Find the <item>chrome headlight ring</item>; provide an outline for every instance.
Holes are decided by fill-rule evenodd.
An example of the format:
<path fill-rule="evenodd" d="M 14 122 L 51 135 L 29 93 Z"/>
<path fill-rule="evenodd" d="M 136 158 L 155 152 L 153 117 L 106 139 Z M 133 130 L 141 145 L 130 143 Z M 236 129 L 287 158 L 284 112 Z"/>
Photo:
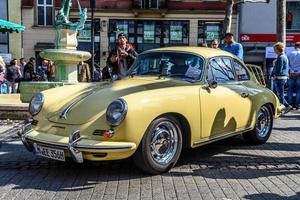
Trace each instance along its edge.
<path fill-rule="evenodd" d="M 123 99 L 117 99 L 110 103 L 109 105 L 106 112 L 106 119 L 109 125 L 112 126 L 116 126 L 120 125 L 120 124 L 125 118 L 128 110 L 128 106 L 125 100 Z"/>
<path fill-rule="evenodd" d="M 44 95 L 41 93 L 36 93 L 32 98 L 30 102 L 29 109 L 30 114 L 33 116 L 37 115 L 39 113 L 43 106 L 44 102 Z"/>

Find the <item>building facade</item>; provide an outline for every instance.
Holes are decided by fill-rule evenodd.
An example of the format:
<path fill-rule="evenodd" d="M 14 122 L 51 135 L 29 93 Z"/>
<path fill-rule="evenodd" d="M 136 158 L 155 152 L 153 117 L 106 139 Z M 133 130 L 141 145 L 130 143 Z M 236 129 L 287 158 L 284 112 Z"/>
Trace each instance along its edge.
<path fill-rule="evenodd" d="M 0 54 L 8 61 L 12 58 L 19 58 L 21 57 L 23 53 L 22 42 L 22 33 L 0 33 Z M 12 22 L 19 24 L 22 24 L 21 9 L 21 0 L 0 0 L 0 6 L 1 10 L 0 15 L 0 19 L 6 20 Z"/>
<path fill-rule="evenodd" d="M 277 15 L 276 0 L 271 0 L 269 4 L 263 3 L 246 3 L 241 5 L 240 16 L 240 40 L 244 46 L 245 52 L 245 61 L 248 62 L 255 63 L 260 65 L 264 64 L 267 68 L 271 67 L 274 57 L 274 53 L 273 55 L 267 52 L 273 46 L 276 41 L 276 21 Z M 300 41 L 300 0 L 287 0 L 286 32 L 287 34 L 286 39 L 287 47 L 291 47 L 295 45 L 293 44 Z"/>
<path fill-rule="evenodd" d="M 128 36 L 129 42 L 133 44 L 137 51 L 140 52 L 154 48 L 168 46 L 180 46 L 187 45 L 196 46 L 200 43 L 209 42 L 214 39 L 221 39 L 222 25 L 225 13 L 225 3 L 220 1 L 209 1 L 185 0 L 181 1 L 173 0 L 95 0 L 95 22 L 94 26 L 95 30 L 95 60 L 99 63 L 101 67 L 104 67 L 109 52 L 115 48 L 116 40 L 117 35 L 122 32 Z M 53 44 L 55 33 L 53 28 L 55 13 L 60 6 L 60 0 L 22 0 L 22 9 L 23 23 L 26 27 L 23 43 L 24 49 L 24 56 L 29 57 L 35 55 L 37 56 L 40 51 L 46 48 L 53 48 Z M 77 49 L 91 51 L 91 41 L 90 0 L 80 0 L 81 8 L 88 8 L 89 17 L 84 30 L 78 32 L 78 38 L 79 44 Z M 78 4 L 77 0 L 73 0 L 72 9 L 70 16 L 70 20 L 77 20 L 78 16 Z M 234 12 L 232 24 L 232 32 L 237 33 L 237 14 Z"/>

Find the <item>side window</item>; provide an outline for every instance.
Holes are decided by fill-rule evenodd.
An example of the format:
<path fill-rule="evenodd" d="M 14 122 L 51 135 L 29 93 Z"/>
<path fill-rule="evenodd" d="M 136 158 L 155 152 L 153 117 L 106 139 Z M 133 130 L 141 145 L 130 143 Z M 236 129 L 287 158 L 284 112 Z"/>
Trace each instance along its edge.
<path fill-rule="evenodd" d="M 232 80 L 235 80 L 234 70 L 232 68 L 231 59 L 229 58 L 214 58 L 210 60 L 208 67 L 209 67 L 208 69 L 207 80 L 210 81 L 224 82 Z"/>
<path fill-rule="evenodd" d="M 238 81 L 242 81 L 249 80 L 250 78 L 250 77 L 247 71 L 238 61 L 234 60 L 233 63 L 234 68 L 236 73 L 237 79 Z"/>

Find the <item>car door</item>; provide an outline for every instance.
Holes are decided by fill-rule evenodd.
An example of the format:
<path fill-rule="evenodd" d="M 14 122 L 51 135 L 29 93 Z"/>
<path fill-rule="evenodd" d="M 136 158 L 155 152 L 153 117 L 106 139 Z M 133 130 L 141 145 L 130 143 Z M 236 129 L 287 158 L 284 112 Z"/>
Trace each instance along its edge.
<path fill-rule="evenodd" d="M 202 128 L 201 129 L 201 138 L 207 138 L 229 133 L 233 133 L 240 130 L 245 129 L 250 114 L 251 106 L 250 100 L 248 98 L 248 91 L 237 79 L 232 59 L 229 57 L 214 57 L 208 61 L 207 68 L 206 79 L 207 83 L 217 82 L 217 87 L 213 88 L 206 85 L 200 88 L 200 99 L 201 113 L 200 115 Z"/>

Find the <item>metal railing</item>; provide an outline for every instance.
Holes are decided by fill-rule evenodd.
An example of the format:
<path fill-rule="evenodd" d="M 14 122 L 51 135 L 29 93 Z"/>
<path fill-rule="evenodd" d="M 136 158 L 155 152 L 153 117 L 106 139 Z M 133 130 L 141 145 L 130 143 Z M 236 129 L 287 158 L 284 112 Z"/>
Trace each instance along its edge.
<path fill-rule="evenodd" d="M 245 65 L 248 67 L 248 68 L 254 75 L 258 82 L 262 85 L 266 86 L 265 76 L 263 72 L 261 67 L 256 65 L 248 64 Z"/>

